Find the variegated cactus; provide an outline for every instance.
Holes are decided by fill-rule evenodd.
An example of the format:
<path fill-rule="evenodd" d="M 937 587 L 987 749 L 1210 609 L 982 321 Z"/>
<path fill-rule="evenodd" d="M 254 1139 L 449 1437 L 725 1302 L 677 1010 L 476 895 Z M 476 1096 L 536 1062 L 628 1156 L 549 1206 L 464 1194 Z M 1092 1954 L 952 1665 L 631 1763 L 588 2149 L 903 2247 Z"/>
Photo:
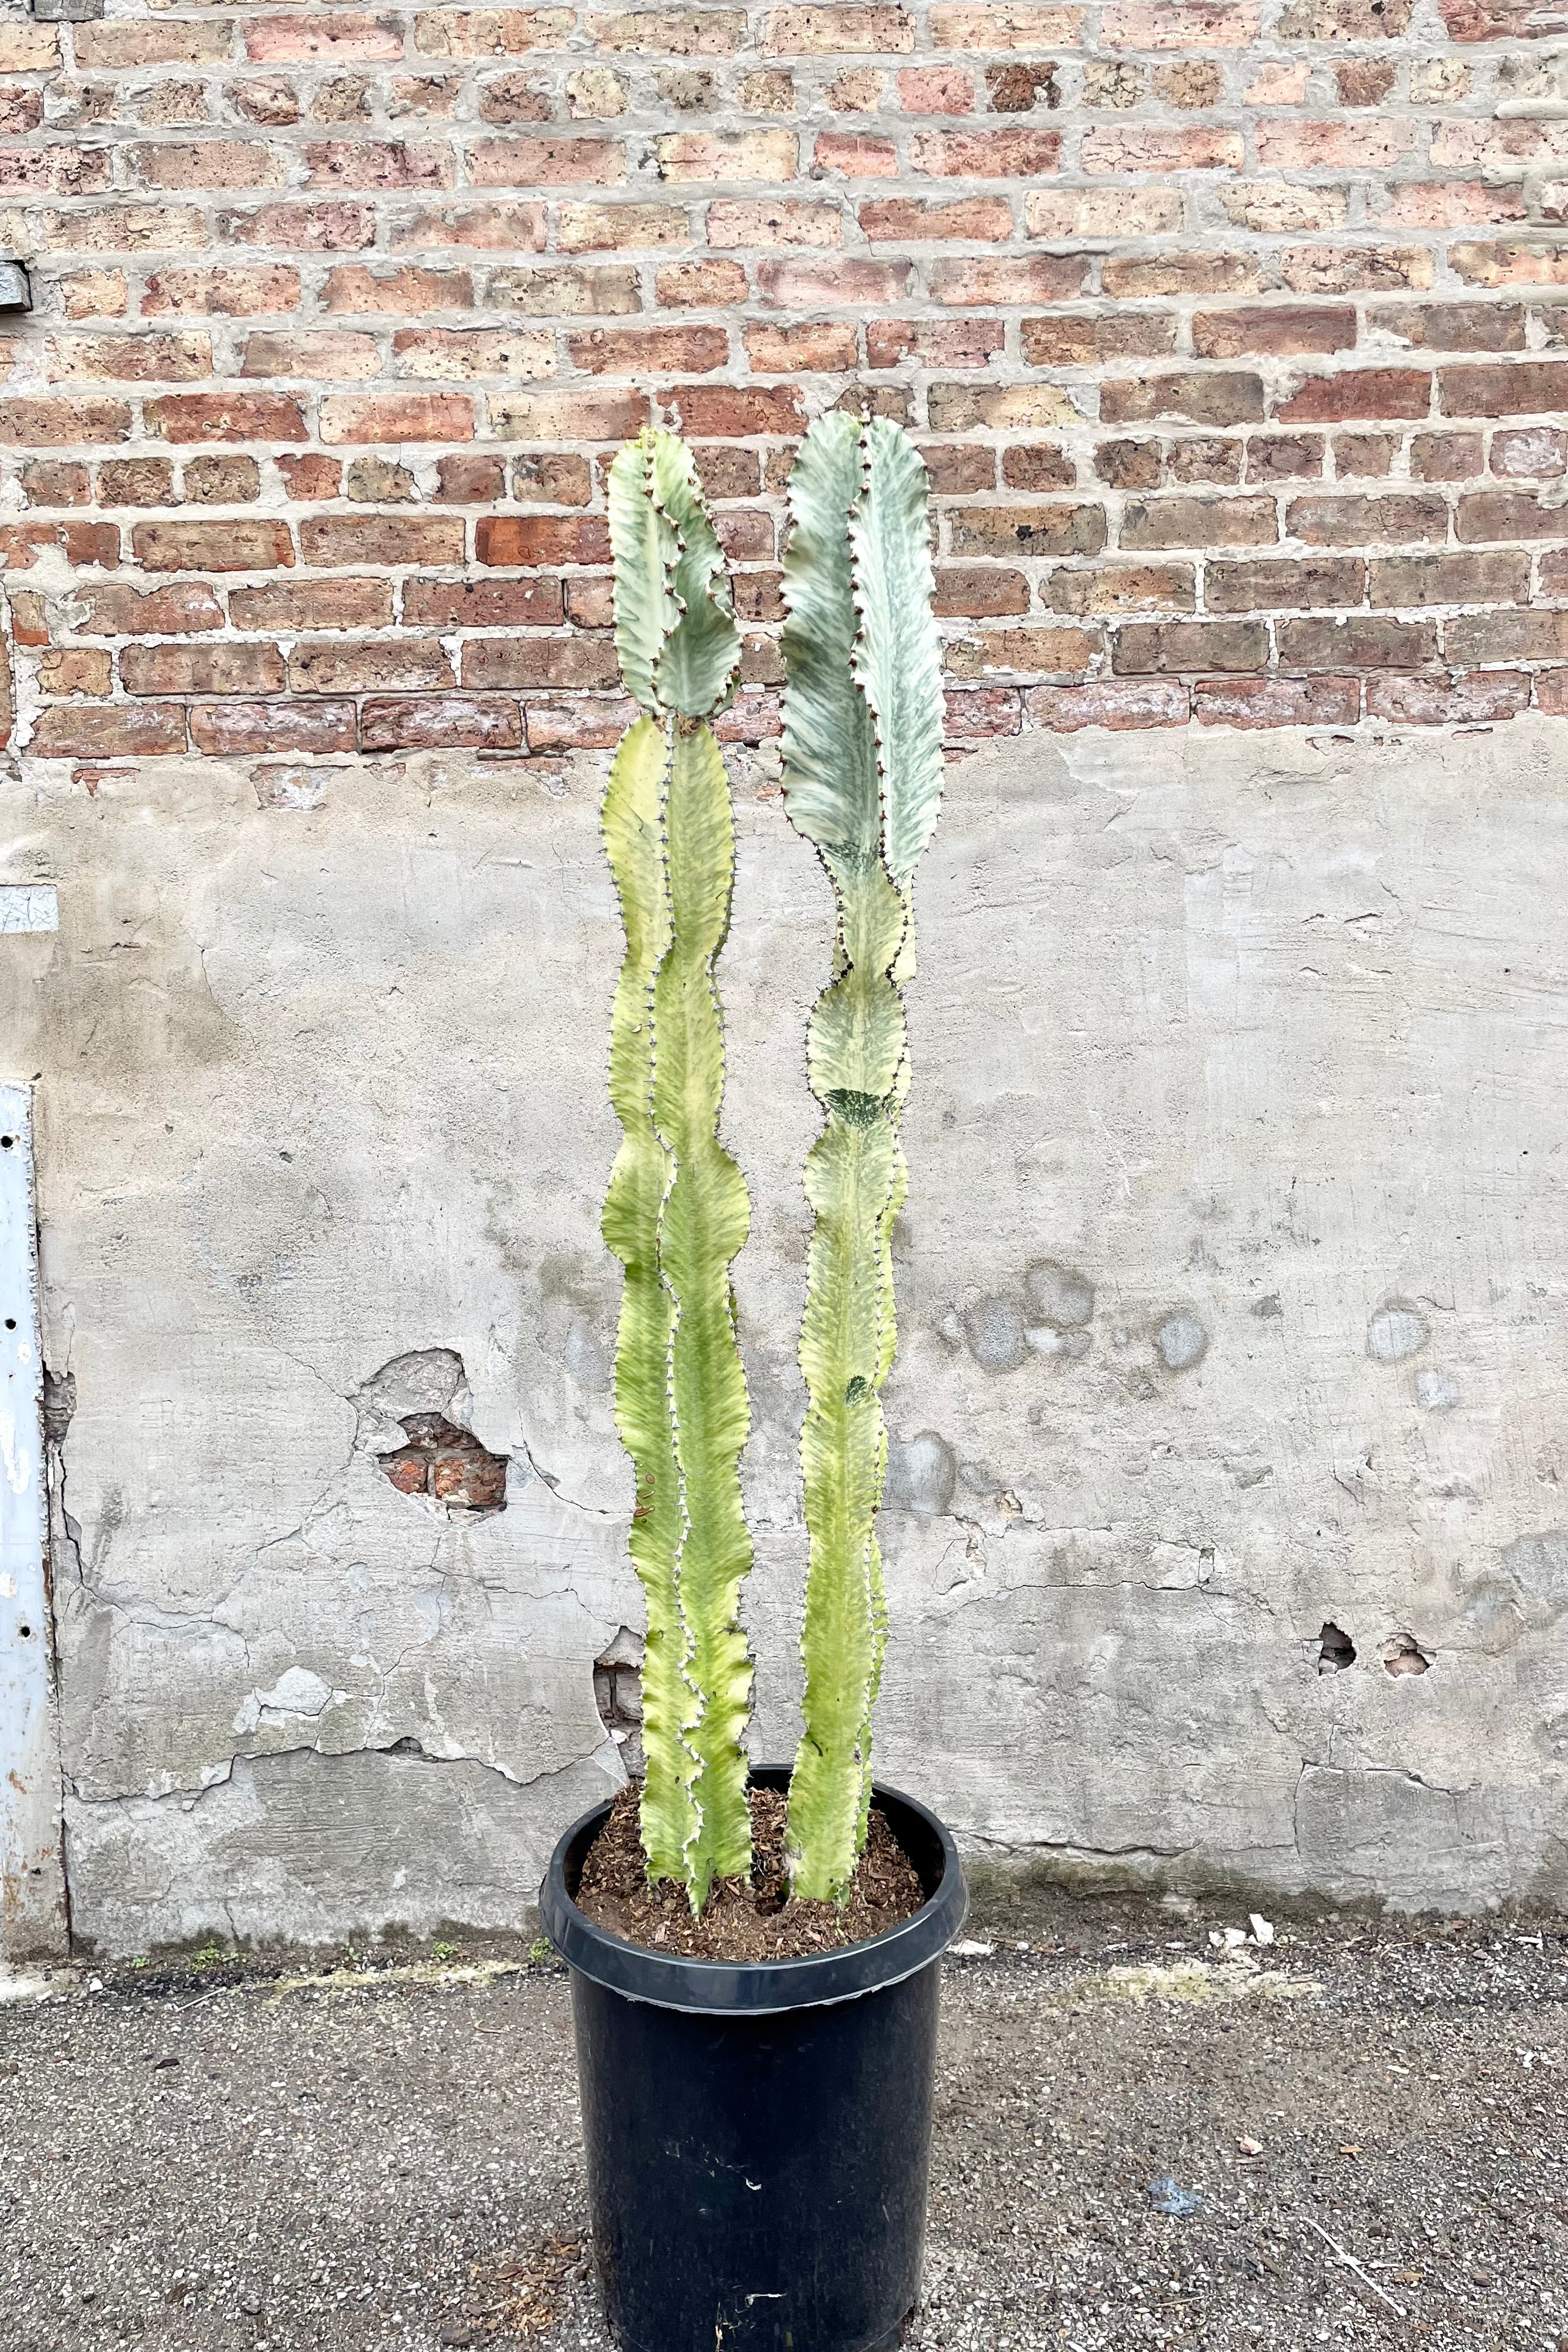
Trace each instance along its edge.
<path fill-rule="evenodd" d="M 618 746 L 604 804 L 602 824 L 627 940 L 613 1013 L 609 1087 L 623 1133 L 604 1209 L 603 1234 L 626 1271 L 616 1365 L 616 1421 L 636 1472 L 630 1552 L 647 1598 L 641 1830 L 651 1878 L 680 1881 L 700 1910 L 713 1877 L 748 1870 L 751 1843 L 742 1735 L 752 1671 L 738 1617 L 739 1586 L 752 1559 L 737 1468 L 750 1423 L 747 1392 L 735 1336 L 730 1267 L 749 1230 L 745 1181 L 716 1135 L 725 1065 L 715 964 L 728 929 L 734 852 L 731 808 L 721 755 L 707 719 L 731 697 L 741 652 L 720 550 L 686 446 L 669 433 L 646 432 L 617 455 L 609 485 L 617 655 L 626 686 L 643 709 Z"/>
<path fill-rule="evenodd" d="M 750 1423 L 729 1278 L 750 1223 L 745 1182 L 717 1138 L 724 1056 L 714 963 L 728 929 L 734 835 L 723 761 L 707 720 L 733 693 L 740 647 L 719 546 L 686 447 L 671 434 L 647 431 L 617 456 L 609 481 L 617 653 L 626 688 L 643 708 L 617 751 L 604 805 L 603 827 L 627 940 L 613 1015 L 610 1094 L 624 1133 L 604 1210 L 604 1237 L 626 1271 L 616 1360 L 616 1421 L 636 1471 L 631 1555 L 647 1597 L 642 1832 L 651 1878 L 682 1882 L 699 1911 L 714 1877 L 745 1872 L 751 1860 L 743 1734 L 752 1671 L 738 1617 L 740 1585 L 752 1557 L 737 1468 Z M 909 1079 L 901 987 L 913 971 L 910 879 L 936 823 L 942 783 L 942 698 L 922 460 L 897 425 L 834 413 L 811 425 L 790 481 L 791 534 L 784 564 L 784 794 L 790 819 L 822 856 L 837 900 L 834 978 L 811 1013 L 807 1076 L 827 1116 L 804 1171 L 815 1218 L 800 1356 L 809 1397 L 802 1445 L 810 1555 L 803 1634 L 805 1727 L 788 1797 L 792 1886 L 802 1896 L 840 1898 L 864 1844 L 870 1792 L 870 1720 L 886 1643 L 881 1569 L 874 1528 L 887 1458 L 879 1397 L 896 1347 L 890 1235 L 907 1185 L 898 1123 Z"/>
<path fill-rule="evenodd" d="M 817 848 L 834 887 L 837 915 L 835 976 L 810 1015 L 807 1076 L 827 1119 L 805 1162 L 805 1190 L 815 1215 L 800 1359 L 810 1398 L 801 1446 L 810 1553 L 803 1635 L 805 1727 L 789 1790 L 789 1832 L 793 1891 L 819 1899 L 843 1895 L 864 1843 L 870 1792 L 870 1724 L 887 1633 L 876 1523 L 887 1458 L 879 1395 L 896 1349 L 890 1235 L 908 1181 L 898 1123 L 909 1080 L 902 987 L 913 972 L 910 877 L 937 823 L 942 776 L 942 654 L 933 615 L 925 466 L 897 425 L 831 413 L 810 426 L 789 483 L 791 532 L 784 562 L 784 803 L 794 824 Z"/>

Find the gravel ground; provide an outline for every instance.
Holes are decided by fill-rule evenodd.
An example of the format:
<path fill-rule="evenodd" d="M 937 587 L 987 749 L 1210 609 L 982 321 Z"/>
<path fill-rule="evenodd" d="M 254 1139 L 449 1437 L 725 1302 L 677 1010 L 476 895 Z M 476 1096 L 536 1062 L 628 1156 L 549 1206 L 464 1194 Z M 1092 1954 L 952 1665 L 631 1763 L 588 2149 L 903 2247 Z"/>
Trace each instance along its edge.
<path fill-rule="evenodd" d="M 968 1953 L 948 1962 L 926 2294 L 911 2352 L 1405 2346 L 1568 2352 L 1568 1920 L 1458 1926 L 1281 1922 L 1272 1945 L 1214 1946 L 1235 1912 L 1037 1894 L 978 1905 Z M 325 1965 L 220 1958 L 58 1977 L 0 2008 L 0 2352 L 430 2352 L 450 2344 L 607 2352 L 587 2266 L 567 1986 L 555 1966 L 495 1944 Z M 1201 2202 L 1183 2217 L 1155 2210 L 1149 2190 L 1163 2179 Z"/>

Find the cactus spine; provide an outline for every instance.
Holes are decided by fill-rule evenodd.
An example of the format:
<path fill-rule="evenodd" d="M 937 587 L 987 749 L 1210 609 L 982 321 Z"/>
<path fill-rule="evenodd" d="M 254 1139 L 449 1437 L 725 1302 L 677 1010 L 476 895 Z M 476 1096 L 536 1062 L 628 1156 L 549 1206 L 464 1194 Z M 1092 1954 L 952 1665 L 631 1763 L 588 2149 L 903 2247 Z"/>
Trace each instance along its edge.
<path fill-rule="evenodd" d="M 792 822 L 819 852 L 836 894 L 835 976 L 810 1015 L 807 1073 L 826 1120 L 805 1161 L 805 1186 L 815 1216 L 800 1354 L 810 1401 L 801 1446 L 810 1554 L 802 1638 L 805 1727 L 789 1789 L 789 1835 L 794 1893 L 835 1899 L 844 1894 L 864 1843 L 870 1791 L 870 1723 L 887 1636 L 881 1565 L 874 1528 L 887 1457 L 879 1395 L 896 1349 L 890 1233 L 907 1190 L 898 1121 L 909 1082 L 902 985 L 913 973 L 910 881 L 937 820 L 942 783 L 942 698 L 940 644 L 933 618 L 925 466 L 896 425 L 833 413 L 810 426 L 789 483 L 791 533 L 784 562 L 784 800 Z"/>
<path fill-rule="evenodd" d="M 649 430 L 621 450 L 611 470 L 609 499 L 617 655 L 626 686 L 645 713 L 629 727 L 614 761 L 601 822 L 627 942 L 611 1019 L 610 1094 L 623 1133 L 604 1208 L 603 1235 L 626 1271 L 616 1362 L 616 1423 L 635 1468 L 635 1507 L 628 1549 L 647 1598 L 647 1640 L 643 1672 L 645 1778 L 640 1821 L 650 1878 L 681 1881 L 699 1911 L 714 1876 L 746 1872 L 752 1853 L 742 1733 L 750 1698 L 752 1664 L 738 1619 L 739 1585 L 752 1558 L 737 1468 L 749 1427 L 748 1397 L 735 1335 L 730 1267 L 749 1230 L 749 1202 L 742 1175 L 717 1138 L 725 1064 L 715 964 L 728 930 L 734 851 L 728 780 L 708 719 L 731 697 L 741 650 L 718 544 L 688 451 L 674 435 Z"/>

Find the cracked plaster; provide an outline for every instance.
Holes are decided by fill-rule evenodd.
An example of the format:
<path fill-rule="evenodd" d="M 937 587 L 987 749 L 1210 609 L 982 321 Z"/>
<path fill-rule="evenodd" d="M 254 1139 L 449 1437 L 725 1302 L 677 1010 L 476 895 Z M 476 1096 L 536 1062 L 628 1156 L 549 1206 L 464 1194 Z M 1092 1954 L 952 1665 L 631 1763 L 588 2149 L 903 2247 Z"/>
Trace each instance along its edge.
<path fill-rule="evenodd" d="M 1501 736 L 1028 739 L 960 765 L 920 887 L 909 1207 L 896 1236 L 903 1350 L 888 1391 L 895 1504 L 882 1523 L 894 1631 L 879 1725 L 879 1769 L 937 1803 L 977 1851 L 1458 1909 L 1523 1895 L 1568 1900 L 1562 1825 L 1568 1794 L 1568 971 L 1557 879 L 1568 856 L 1559 729 L 1521 719 Z M 303 1936 L 521 1916 L 555 1833 L 621 1773 L 594 1702 L 592 1663 L 641 1612 L 622 1549 L 628 1486 L 609 1411 L 616 1285 L 596 1227 L 616 1134 L 601 1083 L 617 933 L 595 831 L 599 759 L 554 773 L 459 756 L 315 768 L 308 805 L 260 793 L 246 766 L 151 761 L 83 786 L 41 763 L 6 782 L 10 881 L 59 884 L 59 934 L 6 940 L 0 978 L 12 1073 L 36 1074 L 47 1361 L 76 1395 L 54 1486 L 68 1867 L 77 1929 L 112 1950 L 204 1932 Z M 727 1132 L 752 1182 L 756 1228 L 736 1276 L 756 1428 L 746 1468 L 759 1555 L 746 1605 L 760 1653 L 756 1751 L 790 1752 L 801 1554 L 795 1476 L 806 1008 L 824 971 L 825 888 L 781 816 L 770 759 L 736 754 L 742 866 L 724 977 L 732 1052 Z M 395 1418 L 370 1385 L 395 1360 L 424 1358 L 455 1415 L 510 1464 L 505 1511 L 450 1523 L 392 1489 L 374 1456 Z M 1434 1663 L 1420 1677 L 1386 1675 L 1383 1645 L 1406 1632 Z M 1324 1622 L 1352 1635 L 1355 1666 L 1318 1675 Z"/>

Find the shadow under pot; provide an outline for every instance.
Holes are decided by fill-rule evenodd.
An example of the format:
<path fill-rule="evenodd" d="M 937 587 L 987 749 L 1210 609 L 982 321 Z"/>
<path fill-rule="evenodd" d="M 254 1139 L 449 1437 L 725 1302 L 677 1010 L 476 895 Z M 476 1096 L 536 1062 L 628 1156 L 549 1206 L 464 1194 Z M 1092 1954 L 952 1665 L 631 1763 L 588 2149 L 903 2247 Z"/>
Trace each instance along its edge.
<path fill-rule="evenodd" d="M 910 1918 L 861 1944 L 790 1961 L 727 1964 L 670 1956 L 628 1943 L 588 1920 L 574 1900 L 586 1856 L 610 1811 L 606 1803 L 587 1813 L 559 1842 L 540 1892 L 541 1923 L 570 1969 L 593 2231 L 609 2326 L 623 2352 L 894 2352 L 918 2301 L 926 2208 L 941 1955 L 963 1925 L 967 1900 L 956 1848 L 940 1821 L 914 1801 L 879 1785 L 875 1797 L 921 1879 L 927 1900 Z M 753 1787 L 787 1789 L 787 1769 L 758 1767 Z"/>

